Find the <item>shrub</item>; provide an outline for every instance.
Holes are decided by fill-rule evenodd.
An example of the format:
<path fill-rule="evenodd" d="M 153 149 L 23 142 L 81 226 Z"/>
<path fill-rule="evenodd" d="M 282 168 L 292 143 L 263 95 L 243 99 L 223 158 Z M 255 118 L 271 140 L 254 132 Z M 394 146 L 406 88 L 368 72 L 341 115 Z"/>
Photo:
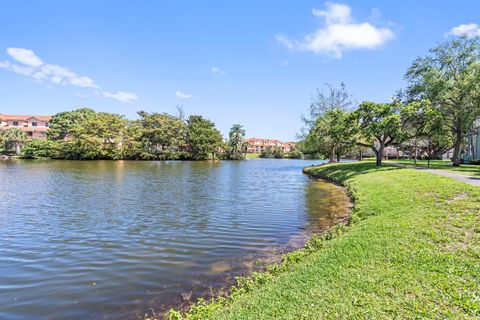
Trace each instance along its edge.
<path fill-rule="evenodd" d="M 42 158 L 50 158 L 54 157 L 55 143 L 54 141 L 48 140 L 34 139 L 29 141 L 23 146 L 21 156 L 23 158 L 29 159 Z"/>

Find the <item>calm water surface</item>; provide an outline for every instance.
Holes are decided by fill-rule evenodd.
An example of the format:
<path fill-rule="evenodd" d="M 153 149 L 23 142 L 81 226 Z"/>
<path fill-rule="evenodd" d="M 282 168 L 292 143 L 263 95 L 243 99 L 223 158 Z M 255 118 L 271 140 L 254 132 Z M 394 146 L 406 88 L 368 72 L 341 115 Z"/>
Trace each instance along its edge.
<path fill-rule="evenodd" d="M 281 252 L 299 245 L 309 232 L 323 230 L 336 221 L 334 198 L 340 192 L 330 185 L 310 180 L 301 174 L 302 167 L 319 162 L 296 160 L 271 160 L 254 159 L 240 162 L 159 162 L 97 161 L 86 162 L 56 161 L 0 161 L 0 319 L 141 319 L 145 313 L 159 312 L 167 306 L 186 304 L 197 296 L 212 293 L 232 283 L 235 276 L 261 268 L 261 264 L 277 258 Z"/>

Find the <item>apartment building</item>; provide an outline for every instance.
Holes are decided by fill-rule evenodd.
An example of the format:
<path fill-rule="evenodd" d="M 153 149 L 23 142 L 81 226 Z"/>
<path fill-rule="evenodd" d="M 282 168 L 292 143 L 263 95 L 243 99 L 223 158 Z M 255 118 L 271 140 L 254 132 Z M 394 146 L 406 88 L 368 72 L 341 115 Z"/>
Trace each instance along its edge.
<path fill-rule="evenodd" d="M 23 115 L 1 114 L 0 112 L 0 131 L 7 130 L 13 128 L 17 128 L 25 132 L 29 139 L 45 139 L 49 127 L 49 123 L 51 120 L 51 116 L 41 116 Z"/>
<path fill-rule="evenodd" d="M 278 140 L 269 139 L 255 138 L 248 138 L 244 140 L 247 142 L 247 153 L 261 153 L 265 148 L 270 147 L 274 150 L 280 150 L 286 153 L 291 151 L 295 146 L 295 142 L 282 142 Z"/>

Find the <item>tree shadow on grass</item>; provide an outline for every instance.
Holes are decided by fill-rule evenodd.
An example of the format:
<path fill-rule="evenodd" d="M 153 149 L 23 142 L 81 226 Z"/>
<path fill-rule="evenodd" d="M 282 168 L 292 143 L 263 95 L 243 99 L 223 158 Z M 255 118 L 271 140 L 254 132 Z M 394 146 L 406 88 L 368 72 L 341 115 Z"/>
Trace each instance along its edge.
<path fill-rule="evenodd" d="M 379 167 L 375 166 L 375 162 L 367 161 L 363 161 L 359 162 L 350 162 L 330 164 L 326 164 L 315 166 L 305 168 L 304 172 L 313 177 L 327 179 L 335 182 L 342 183 L 354 177 L 362 174 L 366 174 L 383 171 L 402 170 L 402 168 L 400 168 L 386 164 L 386 163 Z"/>

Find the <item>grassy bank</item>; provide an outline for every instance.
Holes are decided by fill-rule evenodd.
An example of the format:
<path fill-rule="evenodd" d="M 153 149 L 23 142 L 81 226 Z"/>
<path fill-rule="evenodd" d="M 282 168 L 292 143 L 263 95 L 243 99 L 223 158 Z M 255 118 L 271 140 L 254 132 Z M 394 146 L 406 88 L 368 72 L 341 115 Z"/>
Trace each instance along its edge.
<path fill-rule="evenodd" d="M 192 319 L 322 319 L 456 318 L 471 319 L 480 317 L 480 189 L 447 178 L 413 170 L 385 167 L 377 169 L 371 161 L 320 166 L 307 168 L 308 174 L 329 179 L 347 185 L 356 202 L 351 225 L 346 232 L 330 240 L 317 243 L 314 250 L 308 254 L 287 259 L 287 266 L 280 272 L 259 276 L 247 284 L 247 290 L 237 292 L 231 297 L 208 306 L 201 306 L 186 316 Z"/>
<path fill-rule="evenodd" d="M 454 167 L 452 161 L 446 160 L 430 160 L 430 169 L 439 169 L 451 171 L 456 172 L 462 174 L 474 176 L 480 176 L 480 165 L 475 165 L 463 164 L 459 167 Z M 388 160 L 384 162 L 393 162 L 408 165 L 423 167 L 427 167 L 429 161 L 425 160 L 417 160 L 416 165 L 413 160 L 407 159 L 401 159 L 399 160 Z"/>

